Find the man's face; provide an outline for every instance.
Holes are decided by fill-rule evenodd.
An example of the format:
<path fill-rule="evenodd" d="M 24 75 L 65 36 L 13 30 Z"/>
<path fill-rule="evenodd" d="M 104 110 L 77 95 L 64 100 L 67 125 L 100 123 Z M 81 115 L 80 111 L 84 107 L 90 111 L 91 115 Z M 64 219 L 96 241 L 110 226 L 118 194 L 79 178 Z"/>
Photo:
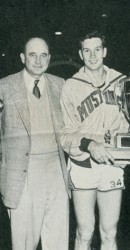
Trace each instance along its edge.
<path fill-rule="evenodd" d="M 106 55 L 107 51 L 106 48 L 103 48 L 101 39 L 99 38 L 92 38 L 90 39 L 85 39 L 82 44 L 82 48 L 79 52 L 79 54 L 82 60 L 84 61 L 85 67 L 92 71 L 93 71 L 97 70 L 101 68 L 103 64 L 103 59 Z"/>
<path fill-rule="evenodd" d="M 20 58 L 21 56 L 22 63 L 24 63 L 27 71 L 30 75 L 36 79 L 38 79 L 46 70 L 49 64 L 50 60 L 50 56 L 48 46 L 45 41 L 39 38 L 31 38 L 26 45 L 25 49 L 25 53 L 21 53 Z"/>

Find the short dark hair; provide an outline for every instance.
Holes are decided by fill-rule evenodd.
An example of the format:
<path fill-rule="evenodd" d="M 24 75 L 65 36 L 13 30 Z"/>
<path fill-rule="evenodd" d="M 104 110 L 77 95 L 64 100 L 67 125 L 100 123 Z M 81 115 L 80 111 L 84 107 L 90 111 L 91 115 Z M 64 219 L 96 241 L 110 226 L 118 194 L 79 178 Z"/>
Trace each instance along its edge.
<path fill-rule="evenodd" d="M 106 47 L 106 38 L 105 37 L 101 32 L 97 31 L 93 31 L 89 33 L 88 33 L 81 37 L 79 41 L 80 49 L 82 48 L 82 42 L 83 44 L 84 40 L 94 38 L 100 38 L 102 42 L 102 46 L 105 47 Z"/>

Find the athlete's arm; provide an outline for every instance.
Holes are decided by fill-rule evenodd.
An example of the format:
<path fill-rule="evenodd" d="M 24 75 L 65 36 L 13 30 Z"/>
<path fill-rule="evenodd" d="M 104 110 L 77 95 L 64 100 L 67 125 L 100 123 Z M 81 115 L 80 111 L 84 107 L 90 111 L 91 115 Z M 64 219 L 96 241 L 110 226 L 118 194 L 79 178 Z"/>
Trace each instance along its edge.
<path fill-rule="evenodd" d="M 76 156 L 80 157 L 85 153 L 79 149 L 81 139 L 83 136 L 80 132 L 79 128 L 80 124 L 77 120 L 74 113 L 74 105 L 72 102 L 71 93 L 66 85 L 64 85 L 62 91 L 60 105 L 61 103 L 61 108 L 63 120 L 63 127 L 61 135 L 61 144 L 64 150 L 65 151 L 71 156 L 77 157 Z"/>

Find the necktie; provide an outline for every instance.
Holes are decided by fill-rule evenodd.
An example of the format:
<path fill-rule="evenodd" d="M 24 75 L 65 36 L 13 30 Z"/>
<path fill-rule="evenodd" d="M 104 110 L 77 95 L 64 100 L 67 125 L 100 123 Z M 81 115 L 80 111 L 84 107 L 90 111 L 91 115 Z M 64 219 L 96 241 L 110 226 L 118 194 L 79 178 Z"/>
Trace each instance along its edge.
<path fill-rule="evenodd" d="M 39 99 L 41 95 L 40 92 L 38 85 L 37 87 L 39 80 L 35 80 L 34 83 L 33 94 Z"/>

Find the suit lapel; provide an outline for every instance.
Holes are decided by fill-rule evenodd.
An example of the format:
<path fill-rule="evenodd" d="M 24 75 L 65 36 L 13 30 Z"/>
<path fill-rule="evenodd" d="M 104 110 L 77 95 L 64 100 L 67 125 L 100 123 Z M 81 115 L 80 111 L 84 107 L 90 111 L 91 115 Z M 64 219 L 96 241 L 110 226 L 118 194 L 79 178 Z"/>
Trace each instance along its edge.
<path fill-rule="evenodd" d="M 30 129 L 31 131 L 30 124 L 30 116 L 28 103 L 26 89 L 23 75 L 23 71 L 19 73 L 12 84 L 12 93 L 13 99 L 20 116 L 22 121 L 29 136 L 30 136 Z M 59 102 L 59 92 L 57 87 L 47 74 L 44 74 L 46 82 L 47 89 L 49 101 L 51 112 L 52 120 L 54 128 L 56 134 L 56 138 L 59 142 L 59 137 L 57 137 L 57 134 L 59 134 L 61 130 L 62 124 L 62 119 L 60 119 L 61 115 L 61 112 Z"/>
<path fill-rule="evenodd" d="M 56 133 L 59 133 L 61 129 L 62 125 L 62 119 L 60 119 L 61 117 L 61 112 L 59 102 L 60 102 L 60 98 L 58 89 L 56 85 L 56 83 L 52 82 L 52 78 L 51 80 L 48 75 L 45 75 L 46 83 L 47 83 L 46 86 L 47 84 L 47 89 L 49 100 L 51 111 L 53 125 Z"/>
<path fill-rule="evenodd" d="M 59 151 L 59 155 L 61 163 L 61 167 L 67 191 L 69 196 L 71 197 L 70 191 L 68 189 L 68 176 L 67 171 L 65 158 L 63 150 L 61 146 L 60 139 L 60 135 L 63 123 L 62 120 L 62 116 L 60 107 L 59 102 L 60 104 L 60 94 L 58 89 L 57 84 L 55 81 L 55 77 L 54 79 L 54 83 L 51 75 L 51 80 L 50 77 L 47 75 L 45 75 L 47 84 L 47 89 L 49 100 L 51 112 L 52 119 L 55 135 L 56 140 Z"/>
<path fill-rule="evenodd" d="M 13 89 L 12 87 L 13 93 L 13 99 L 20 116 L 22 121 L 29 136 L 30 136 L 30 116 L 28 103 L 26 89 L 24 81 L 23 72 L 23 71 L 19 73 L 18 77 L 13 83 Z"/>

